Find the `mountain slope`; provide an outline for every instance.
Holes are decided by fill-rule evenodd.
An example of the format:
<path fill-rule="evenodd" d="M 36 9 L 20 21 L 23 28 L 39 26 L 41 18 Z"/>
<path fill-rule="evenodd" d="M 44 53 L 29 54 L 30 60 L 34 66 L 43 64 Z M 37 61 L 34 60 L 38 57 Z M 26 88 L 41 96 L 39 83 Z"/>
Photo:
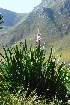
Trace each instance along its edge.
<path fill-rule="evenodd" d="M 45 36 L 45 33 L 47 37 L 47 34 L 50 38 L 52 34 L 53 36 L 54 34 L 53 38 L 54 36 L 56 40 L 57 36 L 58 36 L 58 39 L 63 37 L 63 36 L 68 34 L 70 31 L 69 32 L 70 24 L 69 22 L 70 18 L 70 14 L 69 9 L 68 7 L 70 3 L 69 0 L 65 1 L 67 0 L 63 0 L 59 2 L 59 0 L 57 0 L 58 7 L 56 10 L 56 4 L 55 0 L 49 0 L 48 4 L 47 5 L 47 6 L 42 3 L 38 6 L 32 11 L 24 22 L 21 23 L 23 24 L 20 24 L 13 30 L 16 31 L 17 37 L 20 35 L 20 37 L 19 41 L 21 39 L 21 35 L 22 36 L 26 34 L 30 34 L 34 31 L 37 31 L 37 26 L 38 22 L 40 23 L 40 27 L 41 31 Z M 17 39 L 14 40 L 17 41 Z M 53 2 L 53 7 L 52 5 Z"/>
<path fill-rule="evenodd" d="M 16 42 L 20 43 L 18 41 L 22 40 L 22 42 L 24 42 L 24 38 L 28 39 L 27 40 L 27 44 L 30 45 L 32 43 L 35 47 L 35 43 L 37 31 L 37 25 L 39 22 L 40 26 L 40 31 L 42 35 L 41 43 L 43 46 L 45 41 L 45 46 L 48 53 L 50 46 L 51 48 L 52 43 L 53 43 L 57 52 L 62 51 L 64 50 L 62 49 L 69 49 L 70 47 L 70 42 L 69 44 L 70 36 L 70 0 L 42 0 L 42 1 L 38 6 L 34 8 L 32 12 L 30 12 L 26 18 L 22 20 L 25 20 L 18 23 L 20 24 L 18 24 L 13 28 L 9 30 L 1 40 L 3 41 L 1 43 L 2 45 L 9 44 L 9 46 L 10 46 Z M 63 51 L 67 51 L 69 50 L 65 50 Z"/>
<path fill-rule="evenodd" d="M 2 8 L 0 8 L 0 12 L 3 16 L 4 26 L 12 26 L 18 22 L 22 19 L 24 15 L 27 15 L 25 14 L 21 14 L 10 11 Z"/>
<path fill-rule="evenodd" d="M 14 20 L 13 22 L 14 18 L 16 18 L 16 13 L 14 12 L 12 12 L 8 10 L 0 8 L 0 12 L 3 16 L 4 20 L 4 26 L 13 26 L 14 24 Z"/>
<path fill-rule="evenodd" d="M 1 25 L 3 25 L 3 29 L 1 30 L 0 31 L 0 48 L 2 48 L 2 46 L 7 44 L 8 43 L 9 43 L 10 38 L 12 34 L 11 34 L 13 31 L 15 27 L 16 29 L 16 26 L 20 24 L 27 18 L 28 14 L 29 13 L 16 13 L 2 8 L 0 8 L 0 13 L 1 13 L 3 17 L 3 22 L 5 22 Z M 13 34 L 13 36 L 14 36 L 14 35 Z"/>

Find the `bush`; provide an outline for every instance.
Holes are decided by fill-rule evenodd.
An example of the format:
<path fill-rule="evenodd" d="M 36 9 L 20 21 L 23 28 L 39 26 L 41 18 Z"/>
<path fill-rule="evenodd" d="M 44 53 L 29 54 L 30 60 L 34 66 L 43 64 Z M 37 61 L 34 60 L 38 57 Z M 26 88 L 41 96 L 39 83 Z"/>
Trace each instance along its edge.
<path fill-rule="evenodd" d="M 3 22 L 2 19 L 3 17 L 0 12 L 0 29 L 4 28 L 1 26 Z"/>
<path fill-rule="evenodd" d="M 2 78 L 1 86 L 2 85 L 1 89 L 2 91 L 2 87 L 7 89 L 11 93 L 16 94 L 20 89 L 21 91 L 20 93 L 22 94 L 23 91 L 26 91 L 26 97 L 28 97 L 31 93 L 32 91 L 36 89 L 36 92 L 39 97 L 41 94 L 42 99 L 46 99 L 46 103 L 50 102 L 51 101 L 56 100 L 61 101 L 62 99 L 62 103 L 65 105 L 66 100 L 67 102 L 67 96 L 66 98 L 67 92 L 66 84 L 68 81 L 68 70 L 66 66 L 61 62 L 62 63 L 57 63 L 57 61 L 55 57 L 54 57 L 52 53 L 52 49 L 51 47 L 51 52 L 48 60 L 46 62 L 45 59 L 45 51 L 44 49 L 40 47 L 40 41 L 39 43 L 36 47 L 36 49 L 34 50 L 31 44 L 29 51 L 27 49 L 26 41 L 25 39 L 25 44 L 24 46 L 22 42 L 20 42 L 20 50 L 16 44 L 16 47 L 7 48 L 7 46 L 5 47 L 3 47 L 5 54 L 5 56 L 4 57 L 1 53 L 0 55 L 5 59 L 6 63 L 2 64 L 1 64 L 0 68 L 3 75 Z"/>

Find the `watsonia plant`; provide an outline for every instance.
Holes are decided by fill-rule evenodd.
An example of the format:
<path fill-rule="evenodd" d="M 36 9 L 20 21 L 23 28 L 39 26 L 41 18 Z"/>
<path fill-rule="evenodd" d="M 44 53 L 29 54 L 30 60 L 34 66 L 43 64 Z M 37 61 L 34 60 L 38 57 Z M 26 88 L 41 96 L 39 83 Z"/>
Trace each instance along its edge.
<path fill-rule="evenodd" d="M 42 67 L 42 62 L 43 64 L 44 58 L 45 58 L 43 54 L 44 53 L 43 51 L 45 50 L 41 49 L 40 48 L 40 44 L 36 50 L 33 50 L 32 45 L 30 46 L 30 50 L 28 53 L 27 48 L 26 41 L 25 39 L 25 44 L 24 46 L 22 42 L 20 42 L 20 48 L 19 50 L 17 44 L 15 47 L 7 48 L 7 46 L 5 47 L 3 47 L 5 54 L 5 55 L 4 57 L 1 53 L 0 55 L 4 58 L 6 63 L 5 63 L 1 66 L 1 70 L 3 74 L 3 78 L 4 82 L 3 83 L 7 82 L 5 83 L 7 84 L 10 91 L 14 93 L 18 91 L 18 88 L 16 88 L 20 85 L 23 85 L 25 90 L 27 90 L 29 88 L 28 92 L 26 93 L 30 92 L 29 93 L 36 88 L 37 84 L 40 79 L 39 75 L 40 75 Z"/>
<path fill-rule="evenodd" d="M 21 41 L 20 44 L 20 48 L 18 48 L 17 44 L 15 47 L 7 48 L 8 47 L 3 47 L 5 54 L 5 56 L 4 57 L 1 53 L 0 55 L 5 59 L 6 63 L 5 63 L 1 66 L 0 67 L 2 74 L 3 74 L 2 79 L 2 85 L 6 85 L 7 88 L 10 92 L 15 94 L 20 88 L 22 94 L 23 91 L 26 91 L 26 97 L 28 97 L 32 91 L 36 89 L 36 92 L 38 96 L 42 95 L 42 98 L 46 98 L 46 102 L 52 101 L 58 99 L 58 101 L 62 100 L 62 101 L 65 105 L 66 99 L 67 101 L 66 96 L 67 92 L 66 83 L 68 82 L 66 77 L 68 76 L 68 71 L 64 64 L 62 63 L 57 63 L 55 56 L 54 58 L 52 53 L 52 49 L 51 47 L 51 52 L 48 60 L 45 63 L 45 50 L 41 47 L 40 46 L 40 40 L 35 50 L 33 48 L 31 44 L 30 48 L 29 51 L 28 51 L 26 43 L 26 38 L 25 41 L 25 46 Z"/>

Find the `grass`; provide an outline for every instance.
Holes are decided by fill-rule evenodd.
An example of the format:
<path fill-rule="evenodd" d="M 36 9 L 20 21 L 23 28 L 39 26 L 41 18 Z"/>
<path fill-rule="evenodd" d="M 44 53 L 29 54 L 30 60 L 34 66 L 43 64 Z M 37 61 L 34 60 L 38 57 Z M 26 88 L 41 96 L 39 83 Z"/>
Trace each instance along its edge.
<path fill-rule="evenodd" d="M 3 105 L 16 105 L 14 104 L 19 105 L 57 105 L 53 102 L 48 103 L 50 104 L 46 104 L 46 100 L 42 100 L 40 96 L 39 98 L 34 92 L 34 90 L 28 98 L 26 98 L 26 93 L 24 91 L 21 95 L 19 90 L 18 93 L 14 94 L 16 95 L 8 93 L 8 95 L 5 95 L 7 96 L 2 99 L 1 98 L 1 103 L 3 100 Z M 60 105 L 61 102 L 58 102 L 58 105 Z M 58 101 L 57 99 L 56 102 Z M 34 96 L 31 96 L 32 95 Z M 40 101 L 40 99 L 41 99 L 41 100 Z"/>

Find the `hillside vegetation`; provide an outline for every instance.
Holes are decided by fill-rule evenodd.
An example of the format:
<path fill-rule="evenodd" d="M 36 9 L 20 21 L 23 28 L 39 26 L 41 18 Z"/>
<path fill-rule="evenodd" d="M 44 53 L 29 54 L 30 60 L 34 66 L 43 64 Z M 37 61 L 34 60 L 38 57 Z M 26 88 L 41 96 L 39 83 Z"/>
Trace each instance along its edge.
<path fill-rule="evenodd" d="M 45 42 L 45 45 L 47 53 L 49 53 L 49 49 L 50 49 L 52 44 L 53 44 L 55 49 L 56 49 L 56 53 L 63 53 L 63 57 L 62 57 L 66 62 L 70 62 L 70 57 L 69 59 L 70 53 L 69 51 L 70 47 L 70 42 L 69 44 L 70 40 L 70 0 L 41 0 L 43 1 L 28 14 L 19 14 L 19 15 L 17 14 L 13 15 L 15 13 L 11 13 L 11 11 L 4 10 L 6 14 L 7 13 L 10 14 L 17 17 L 12 18 L 10 22 L 14 23 L 14 18 L 16 19 L 15 23 L 17 23 L 18 24 L 14 25 L 10 28 L 6 30 L 1 30 L 0 39 L 0 48 L 2 49 L 2 46 L 7 44 L 9 46 L 14 45 L 14 44 L 16 41 L 19 45 L 20 39 L 23 43 L 25 38 L 27 39 L 27 44 L 28 46 L 32 43 L 33 46 L 35 46 L 34 40 L 36 40 L 36 36 L 37 32 L 38 22 L 40 25 L 40 31 L 42 35 L 41 38 L 42 38 L 41 41 L 41 45 L 44 45 Z M 7 25 L 9 22 L 9 18 L 7 21 Z M 4 50 L 0 50 L 2 51 Z"/>

